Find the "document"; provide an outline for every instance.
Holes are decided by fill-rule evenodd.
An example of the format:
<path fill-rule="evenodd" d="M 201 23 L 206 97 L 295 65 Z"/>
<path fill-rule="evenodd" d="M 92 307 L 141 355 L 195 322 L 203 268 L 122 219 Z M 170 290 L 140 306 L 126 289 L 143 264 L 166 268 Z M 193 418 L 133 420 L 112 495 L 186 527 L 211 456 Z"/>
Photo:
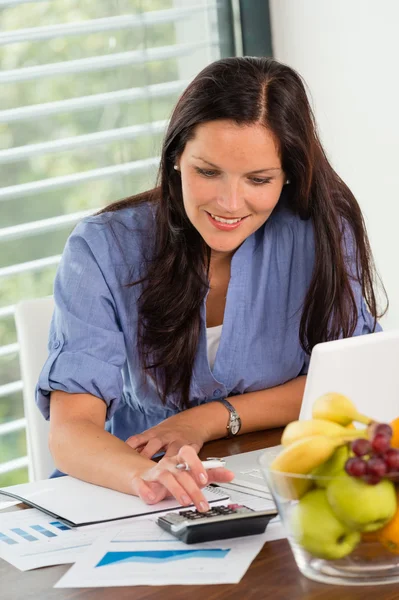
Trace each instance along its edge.
<path fill-rule="evenodd" d="M 69 476 L 22 484 L 0 489 L 0 493 L 16 499 L 42 511 L 71 527 L 81 526 L 106 522 L 131 517 L 137 517 L 181 508 L 180 504 L 174 499 L 168 499 L 154 505 L 147 505 L 140 498 L 88 483 Z M 220 490 L 209 487 L 204 488 L 204 494 L 209 503 L 218 503 L 229 498 L 229 494 L 221 494 Z"/>
<path fill-rule="evenodd" d="M 147 541 L 176 541 L 176 538 L 163 530 L 157 525 L 156 521 L 160 513 L 87 526 L 70 528 L 60 521 L 48 516 L 42 512 L 35 509 L 28 509 L 9 512 L 0 513 L 0 557 L 22 571 L 60 564 L 71 564 L 77 561 L 82 554 L 90 546 L 95 543 L 112 529 L 116 540 L 120 542 L 137 543 Z M 234 503 L 243 504 L 255 510 L 261 510 L 270 508 L 268 502 L 263 499 L 253 496 L 247 493 L 230 492 L 230 502 Z M 265 542 L 287 537 L 278 516 L 277 517 L 268 523 L 264 538 Z M 220 498 L 224 496 L 225 490 L 222 489 Z M 225 500 L 223 504 L 229 502 Z"/>
<path fill-rule="evenodd" d="M 114 530 L 114 537 L 120 541 L 134 541 L 138 543 L 144 541 L 176 541 L 174 537 L 160 528 L 156 523 L 156 519 L 135 518 L 103 524 L 81 529 L 75 528 L 71 529 L 59 521 L 55 521 L 36 509 L 29 509 L 7 513 L 0 514 L 0 557 L 20 570 L 25 571 L 47 566 L 74 563 L 85 550 L 110 530 Z"/>
<path fill-rule="evenodd" d="M 3 495 L 0 492 L 0 511 L 4 509 L 8 508 L 17 504 L 20 503 L 20 500 L 14 499 L 10 499 L 10 497 Z"/>
<path fill-rule="evenodd" d="M 198 585 L 238 583 L 266 541 L 264 535 L 260 535 L 189 545 L 179 541 L 159 541 L 135 542 L 136 531 L 131 537 L 133 541 L 126 541 L 129 537 L 129 529 L 125 528 L 123 538 L 109 533 L 86 551 L 54 587 L 59 588 L 102 587 L 148 585 Z"/>

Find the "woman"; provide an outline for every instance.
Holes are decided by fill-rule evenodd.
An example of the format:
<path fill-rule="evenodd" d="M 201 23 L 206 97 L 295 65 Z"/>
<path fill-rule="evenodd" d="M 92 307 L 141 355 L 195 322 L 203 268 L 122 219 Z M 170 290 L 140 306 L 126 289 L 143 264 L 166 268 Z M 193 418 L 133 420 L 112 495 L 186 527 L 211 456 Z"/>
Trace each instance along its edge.
<path fill-rule="evenodd" d="M 322 149 L 301 78 L 292 69 L 269 58 L 225 58 L 206 67 L 187 88 L 175 107 L 163 144 L 158 188 L 107 207 L 99 215 L 83 220 L 69 238 L 55 282 L 55 309 L 50 336 L 50 353 L 39 380 L 36 400 L 45 417 L 51 419 L 50 447 L 58 469 L 84 480 L 138 495 L 151 504 L 172 493 L 183 506 L 193 500 L 199 511 L 209 508 L 200 488 L 208 481 L 229 481 L 233 474 L 223 469 L 205 472 L 196 454 L 205 442 L 228 435 L 281 426 L 298 417 L 311 349 L 317 342 L 373 332 L 378 328 L 372 259 L 361 212 L 355 198 L 330 165 Z M 191 472 L 179 472 L 174 466 L 184 460 L 191 466 Z M 157 465 L 150 459 L 164 450 L 166 455 Z"/>

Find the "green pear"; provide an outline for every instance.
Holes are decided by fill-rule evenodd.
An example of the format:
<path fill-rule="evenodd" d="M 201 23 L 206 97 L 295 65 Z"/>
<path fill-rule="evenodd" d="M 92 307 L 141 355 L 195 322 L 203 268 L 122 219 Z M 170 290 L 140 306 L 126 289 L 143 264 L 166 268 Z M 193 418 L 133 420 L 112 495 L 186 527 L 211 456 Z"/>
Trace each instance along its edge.
<path fill-rule="evenodd" d="M 342 558 L 352 552 L 361 539 L 361 535 L 340 521 L 333 512 L 327 500 L 326 491 L 322 489 L 313 489 L 305 494 L 292 510 L 290 517 L 291 530 L 296 541 L 313 556 L 331 560 Z"/>
<path fill-rule="evenodd" d="M 392 519 L 397 509 L 396 497 L 394 484 L 386 478 L 375 485 L 370 485 L 362 480 L 348 475 L 345 473 L 330 482 L 326 491 L 329 504 L 337 517 L 349 527 L 364 532 L 370 532 L 379 529 Z"/>
<path fill-rule="evenodd" d="M 345 464 L 349 456 L 349 450 L 347 444 L 338 448 L 328 460 L 312 471 L 312 475 L 315 477 L 317 486 L 325 489 L 332 479 L 328 478 L 334 477 L 343 473 Z"/>

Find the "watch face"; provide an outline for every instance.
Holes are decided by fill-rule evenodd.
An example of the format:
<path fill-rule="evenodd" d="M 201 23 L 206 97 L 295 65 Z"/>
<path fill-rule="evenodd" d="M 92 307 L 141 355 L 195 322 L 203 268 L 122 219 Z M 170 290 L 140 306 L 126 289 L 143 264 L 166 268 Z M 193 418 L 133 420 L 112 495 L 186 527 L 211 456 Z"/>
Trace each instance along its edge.
<path fill-rule="evenodd" d="M 240 422 L 237 420 L 233 420 L 231 423 L 230 427 L 230 431 L 232 435 L 236 435 L 239 432 L 240 428 Z"/>

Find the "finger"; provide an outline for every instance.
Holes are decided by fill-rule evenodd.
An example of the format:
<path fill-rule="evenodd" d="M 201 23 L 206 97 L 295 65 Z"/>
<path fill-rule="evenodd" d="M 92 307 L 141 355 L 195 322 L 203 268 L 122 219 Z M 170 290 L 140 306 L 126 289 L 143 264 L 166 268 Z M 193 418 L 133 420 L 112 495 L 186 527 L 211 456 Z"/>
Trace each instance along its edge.
<path fill-rule="evenodd" d="M 142 478 L 137 478 L 134 482 L 134 490 L 135 494 L 148 504 L 154 504 L 164 499 L 167 494 L 167 491 L 164 486 L 163 486 L 157 482 L 144 482 Z"/>
<path fill-rule="evenodd" d="M 194 443 L 189 444 L 183 440 L 176 440 L 170 444 L 167 449 L 165 456 L 169 456 L 168 457 L 177 455 L 183 446 L 186 445 L 192 447 L 197 455 L 198 455 L 199 451 L 200 451 L 200 447 L 198 444 Z"/>
<path fill-rule="evenodd" d="M 136 449 L 141 446 L 148 442 L 148 438 L 144 439 L 144 435 L 136 435 L 128 438 L 126 441 L 127 444 L 134 449 Z"/>
<path fill-rule="evenodd" d="M 202 446 L 198 444 L 194 443 L 190 443 L 192 444 L 189 444 L 194 450 L 196 453 L 197 455 L 201 449 Z"/>
<path fill-rule="evenodd" d="M 187 472 L 180 472 L 176 475 L 176 479 L 188 495 L 192 500 L 198 510 L 202 512 L 206 512 L 210 509 L 209 505 L 204 495 L 193 478 L 191 473 L 186 471 Z"/>
<path fill-rule="evenodd" d="M 182 506 L 187 506 L 192 504 L 192 499 L 187 493 L 184 487 L 182 487 L 175 477 L 170 471 L 166 470 L 159 473 L 158 480 L 175 498 Z"/>
<path fill-rule="evenodd" d="M 225 468 L 216 468 L 214 469 L 209 469 L 208 474 L 209 482 L 220 482 L 218 483 L 226 482 L 224 483 L 229 482 L 233 480 L 235 476 L 235 474 L 231 471 Z"/>
<path fill-rule="evenodd" d="M 202 486 L 206 485 L 209 481 L 207 472 L 204 467 L 195 450 L 192 446 L 185 445 L 178 451 L 177 458 L 183 462 L 187 463 L 189 467 L 191 472 L 191 476 L 195 478 L 199 485 Z"/>
<path fill-rule="evenodd" d="M 171 442 L 166 451 L 165 454 L 166 457 L 174 457 L 179 454 L 180 449 L 184 446 L 184 442 L 178 440 L 174 440 L 176 441 Z"/>
<path fill-rule="evenodd" d="M 151 458 L 164 447 L 164 441 L 159 438 L 153 438 L 148 441 L 148 442 L 140 452 L 141 455 L 148 458 Z"/>

